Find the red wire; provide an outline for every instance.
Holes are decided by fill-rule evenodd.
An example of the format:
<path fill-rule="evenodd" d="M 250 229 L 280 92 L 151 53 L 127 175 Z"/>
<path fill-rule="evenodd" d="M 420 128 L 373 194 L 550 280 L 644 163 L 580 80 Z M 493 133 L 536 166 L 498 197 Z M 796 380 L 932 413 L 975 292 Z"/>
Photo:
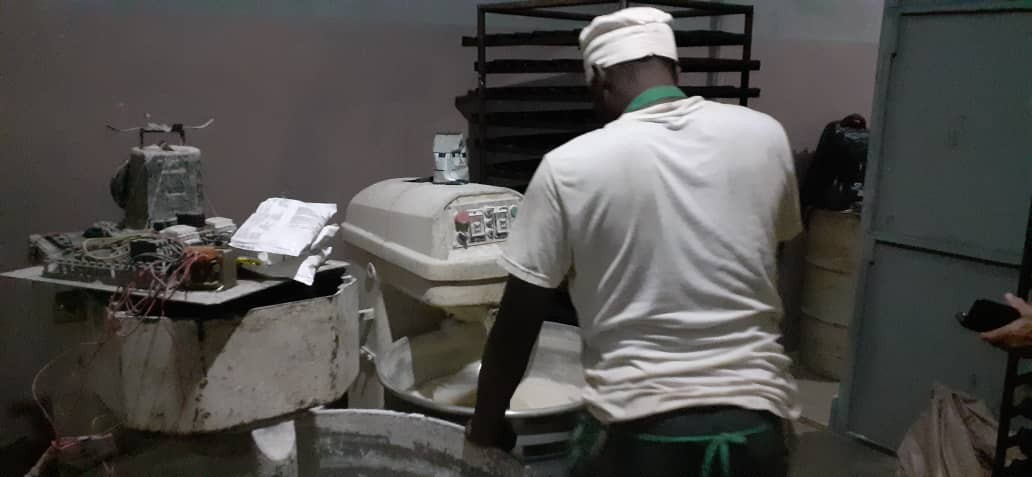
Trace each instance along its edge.
<path fill-rule="evenodd" d="M 153 265 L 137 273 L 133 280 L 117 289 L 108 300 L 105 321 L 106 325 L 105 336 L 95 344 L 98 348 L 114 333 L 124 337 L 133 334 L 143 323 L 139 322 L 129 333 L 121 333 L 121 325 L 125 321 L 117 318 L 118 312 L 124 312 L 131 317 L 146 317 L 157 307 L 163 317 L 165 303 L 186 279 L 192 266 L 204 257 L 195 253 L 184 253 L 181 261 L 163 279 Z M 58 452 L 62 452 L 81 447 L 81 437 L 65 436 L 60 433 L 44 409 L 44 414 L 50 422 L 55 438 L 51 444 L 51 448 Z M 146 294 L 137 299 L 134 294 L 137 282 L 147 281 Z M 82 437 L 93 438 L 110 438 L 112 433 L 108 432 L 104 434 L 96 434 Z M 106 461 L 102 462 L 107 475 L 114 475 L 114 470 Z M 33 393 L 35 397 L 35 383 L 39 376 L 53 361 L 39 371 L 33 382 Z"/>

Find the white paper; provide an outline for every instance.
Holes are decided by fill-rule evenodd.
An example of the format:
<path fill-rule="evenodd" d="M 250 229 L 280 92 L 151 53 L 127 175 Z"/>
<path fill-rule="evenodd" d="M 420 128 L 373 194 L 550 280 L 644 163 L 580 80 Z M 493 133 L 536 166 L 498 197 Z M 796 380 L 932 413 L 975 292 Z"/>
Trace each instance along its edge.
<path fill-rule="evenodd" d="M 310 203 L 281 198 L 270 198 L 262 202 L 257 209 L 244 223 L 232 237 L 230 245 L 241 250 L 272 253 L 294 257 L 299 257 L 314 241 L 337 210 L 336 204 Z"/>
<path fill-rule="evenodd" d="M 339 230 L 339 225 L 327 225 L 321 229 L 314 241 L 297 257 L 265 252 L 259 252 L 254 256 L 262 265 L 243 265 L 246 269 L 265 276 L 287 278 L 303 283 L 310 286 L 314 283 L 314 277 L 319 268 L 328 260 L 332 253 L 331 241 Z"/>

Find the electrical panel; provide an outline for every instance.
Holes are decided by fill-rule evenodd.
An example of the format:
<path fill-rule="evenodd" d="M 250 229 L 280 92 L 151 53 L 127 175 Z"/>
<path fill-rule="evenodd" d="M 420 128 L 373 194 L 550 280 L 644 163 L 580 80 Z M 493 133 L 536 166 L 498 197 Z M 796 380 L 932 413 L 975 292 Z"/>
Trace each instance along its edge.
<path fill-rule="evenodd" d="M 453 248 L 466 248 L 473 246 L 501 242 L 507 238 L 518 211 L 518 202 L 510 200 L 484 203 L 475 203 L 455 207 L 448 211 L 452 214 L 454 230 Z"/>

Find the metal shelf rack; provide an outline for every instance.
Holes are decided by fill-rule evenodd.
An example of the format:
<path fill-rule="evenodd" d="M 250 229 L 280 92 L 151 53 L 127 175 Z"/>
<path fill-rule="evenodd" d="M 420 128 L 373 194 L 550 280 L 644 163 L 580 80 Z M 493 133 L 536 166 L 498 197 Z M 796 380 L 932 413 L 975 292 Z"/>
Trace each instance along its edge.
<path fill-rule="evenodd" d="M 577 53 L 571 58 L 549 59 L 488 59 L 490 49 L 516 48 L 525 57 L 529 47 L 578 47 L 579 29 L 538 30 L 517 32 L 497 32 L 489 28 L 488 19 L 499 16 L 547 19 L 586 25 L 597 14 L 572 10 L 579 7 L 592 6 L 609 10 L 631 6 L 653 6 L 665 8 L 675 19 L 735 16 L 742 18 L 742 32 L 731 32 L 714 29 L 692 30 L 675 29 L 675 37 L 679 48 L 710 47 L 707 57 L 682 57 L 679 61 L 682 73 L 728 73 L 737 77 L 737 84 L 680 85 L 687 95 L 736 100 L 743 106 L 760 94 L 760 90 L 750 86 L 750 73 L 759 70 L 760 62 L 751 57 L 753 6 L 747 5 L 685 0 L 643 1 L 637 2 L 606 0 L 529 0 L 509 3 L 478 4 L 477 35 L 462 37 L 462 46 L 477 48 L 477 58 L 474 68 L 478 76 L 477 88 L 456 99 L 456 105 L 469 122 L 471 174 L 474 181 L 524 190 L 545 153 L 578 135 L 601 126 L 592 110 L 587 86 L 581 80 L 577 86 L 556 85 L 541 81 L 489 84 L 490 75 L 578 75 L 582 73 L 582 63 Z M 741 52 L 734 58 L 721 58 L 716 55 L 716 47 L 733 46 Z"/>
<path fill-rule="evenodd" d="M 1027 427 L 1016 432 L 1012 432 L 1016 417 L 1020 416 L 1032 421 L 1032 398 L 1025 398 L 1022 402 L 1015 403 L 1016 390 L 1020 386 L 1032 386 L 1032 372 L 1021 372 L 1020 367 L 1023 358 L 1012 352 L 1008 357 L 1004 386 L 1004 391 L 1000 409 L 997 439 L 992 477 L 1025 476 L 1032 475 L 1032 428 Z M 1021 268 L 1016 296 L 1027 299 L 1032 288 L 1032 200 L 1030 200 L 1029 213 Z M 1014 447 L 1020 448 L 1026 459 L 1006 466 L 1006 458 L 1008 450 Z"/>

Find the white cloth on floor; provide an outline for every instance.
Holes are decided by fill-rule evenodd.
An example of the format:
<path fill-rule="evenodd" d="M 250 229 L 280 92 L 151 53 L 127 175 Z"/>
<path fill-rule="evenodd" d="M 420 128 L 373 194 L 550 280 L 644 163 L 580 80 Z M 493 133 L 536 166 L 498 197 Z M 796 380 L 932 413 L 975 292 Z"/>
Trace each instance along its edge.
<path fill-rule="evenodd" d="M 678 55 L 674 34 L 669 24 L 673 19 L 670 14 L 652 7 L 630 7 L 610 14 L 597 17 L 586 27 L 582 30 L 579 37 L 587 80 L 590 84 L 593 74 L 593 65 L 605 68 L 618 64 L 651 56 L 661 56 L 677 61 Z"/>
<path fill-rule="evenodd" d="M 969 395 L 952 390 L 938 383 L 933 386 L 932 399 L 928 408 L 911 426 L 897 451 L 898 459 L 897 477 L 987 477 L 991 474 L 996 444 L 997 421 L 985 403 Z"/>

